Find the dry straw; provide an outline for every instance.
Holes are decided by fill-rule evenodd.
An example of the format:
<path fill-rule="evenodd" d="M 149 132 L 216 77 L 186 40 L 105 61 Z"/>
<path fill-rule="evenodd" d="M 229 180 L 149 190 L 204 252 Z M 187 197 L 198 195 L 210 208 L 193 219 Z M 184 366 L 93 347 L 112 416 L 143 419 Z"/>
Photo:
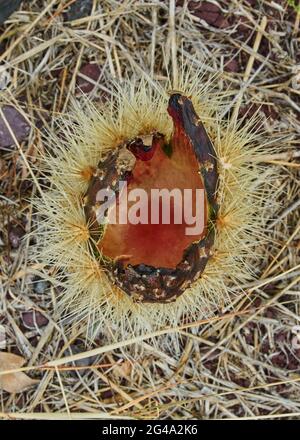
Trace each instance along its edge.
<path fill-rule="evenodd" d="M 57 225 L 47 221 L 49 204 L 52 221 L 55 206 L 60 207 L 64 196 L 67 206 L 71 180 L 83 193 L 85 182 L 77 179 L 80 162 L 85 164 L 82 153 L 76 161 L 70 153 L 76 143 L 72 136 L 70 145 L 58 132 L 74 131 L 71 114 L 55 126 L 53 119 L 60 112 L 69 113 L 69 106 L 82 65 L 95 62 L 102 68 L 100 77 L 90 95 L 91 102 L 97 101 L 103 92 L 110 96 L 112 88 L 106 77 L 123 80 L 144 72 L 151 91 L 157 82 L 166 104 L 169 85 L 165 83 L 167 66 L 180 78 L 180 68 L 176 69 L 178 57 L 203 66 L 207 73 L 203 81 L 198 78 L 195 91 L 207 84 L 207 75 L 218 71 L 217 89 L 207 88 L 201 99 L 213 91 L 213 102 L 221 97 L 222 135 L 227 124 L 224 118 L 239 102 L 243 110 L 253 104 L 269 114 L 272 118 L 263 117 L 264 137 L 254 133 L 244 148 L 243 173 L 260 175 L 257 188 L 269 194 L 268 183 L 275 189 L 267 206 L 250 203 L 257 210 L 259 222 L 270 220 L 263 232 L 264 244 L 249 242 L 249 258 L 245 247 L 242 253 L 252 273 L 224 280 L 229 298 L 227 306 L 219 303 L 220 295 L 212 297 L 215 317 L 200 320 L 201 310 L 189 303 L 192 316 L 177 325 L 126 337 L 113 329 L 111 323 L 112 311 L 104 323 L 107 338 L 99 337 L 86 349 L 82 341 L 88 323 L 91 336 L 97 332 L 95 309 L 83 311 L 82 317 L 76 315 L 76 307 L 71 309 L 74 317 L 62 325 L 59 320 L 64 306 L 57 308 L 57 290 L 53 284 L 68 281 L 68 261 L 78 263 L 72 256 L 65 260 L 59 240 L 53 242 L 59 251 L 44 261 L 48 266 L 27 260 L 36 232 L 15 251 L 1 245 L 0 302 L 0 321 L 6 330 L 8 352 L 21 352 L 28 365 L 19 369 L 41 380 L 38 386 L 15 396 L 2 392 L 0 418 L 80 419 L 117 417 L 189 419 L 200 418 L 298 418 L 300 413 L 299 352 L 292 347 L 292 329 L 299 324 L 299 173 L 299 89 L 297 83 L 297 68 L 299 48 L 299 17 L 286 2 L 258 0 L 254 8 L 248 0 L 210 1 L 214 6 L 218 3 L 222 17 L 229 20 L 227 28 L 221 29 L 210 25 L 185 2 L 113 0 L 94 1 L 91 15 L 72 22 L 65 22 L 64 14 L 71 2 L 55 0 L 46 2 L 22 2 L 21 9 L 8 20 L 0 37 L 4 50 L 1 56 L 0 75 L 9 77 L 9 84 L 1 93 L 1 103 L 13 105 L 33 123 L 28 142 L 16 142 L 17 148 L 1 153 L 1 164 L 7 165 L 0 181 L 1 203 L 1 232 L 5 232 L 10 215 L 27 218 L 26 231 L 38 228 L 40 246 L 44 240 L 43 231 L 49 227 L 47 236 L 56 235 Z M 41 177 L 36 152 L 64 155 L 62 138 L 71 161 L 65 169 L 72 172 L 64 177 L 60 162 L 51 179 L 63 179 L 65 193 L 57 194 L 55 182 L 50 191 Z M 31 177 L 34 162 L 36 166 L 33 193 L 38 191 L 38 182 L 47 204 L 41 203 L 42 214 L 34 217 L 35 209 L 19 190 L 21 182 Z M 49 319 L 48 326 L 27 331 L 22 324 L 22 313 L 36 310 Z M 59 142 L 48 149 L 35 125 L 36 117 L 51 133 L 55 129 Z M 41 293 L 35 293 L 33 277 L 41 274 L 54 283 Z M 78 221 L 81 204 L 73 204 L 73 209 L 65 217 Z M 206 127 L 212 126 L 205 104 L 200 110 Z M 79 121 L 90 104 L 79 98 Z M 262 183 L 263 168 L 276 178 Z M 44 169 L 54 166 L 56 162 L 48 156 Z M 262 40 L 260 47 L 254 51 L 255 38 Z M 83 241 L 86 227 L 75 236 Z M 223 97 L 219 92 L 227 87 L 232 91 Z M 77 289 L 74 306 L 81 307 Z M 211 65 L 203 65 L 203 56 L 209 57 Z M 170 344 L 171 335 L 179 336 L 175 344 Z M 127 327 L 124 319 L 114 323 L 116 329 L 122 323 Z M 79 350 L 68 351 L 75 343 Z M 271 206 L 275 198 L 280 207 Z M 269 24 L 263 29 L 265 15 Z M 86 131 L 85 140 L 93 137 Z M 251 150 L 260 146 L 259 154 Z"/>

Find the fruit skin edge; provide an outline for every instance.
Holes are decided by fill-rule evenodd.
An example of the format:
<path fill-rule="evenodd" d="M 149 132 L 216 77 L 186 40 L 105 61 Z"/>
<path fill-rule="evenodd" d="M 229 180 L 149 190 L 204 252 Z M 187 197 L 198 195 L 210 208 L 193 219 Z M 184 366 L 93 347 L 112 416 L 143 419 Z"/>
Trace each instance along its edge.
<path fill-rule="evenodd" d="M 218 218 L 215 229 L 215 243 L 212 256 L 201 278 L 172 304 L 136 304 L 124 293 L 111 284 L 98 262 L 102 255 L 94 256 L 83 208 L 83 198 L 92 172 L 103 155 L 124 141 L 157 130 L 170 139 L 172 131 L 172 122 L 166 111 L 169 96 L 167 91 L 173 88 L 171 82 L 164 87 L 145 78 L 134 78 L 122 84 L 112 83 L 112 99 L 98 108 L 85 97 L 83 112 L 81 103 L 73 100 L 70 114 L 57 120 L 57 130 L 47 134 L 45 141 L 50 151 L 41 155 L 41 165 L 51 187 L 32 201 L 38 215 L 37 245 L 31 257 L 54 270 L 52 281 L 63 289 L 58 299 L 57 316 L 65 322 L 83 326 L 92 340 L 99 333 L 114 332 L 114 338 L 121 339 L 127 335 L 135 335 L 169 326 L 176 326 L 183 320 L 193 321 L 213 316 L 232 304 L 238 286 L 254 279 L 257 275 L 256 268 L 263 257 L 261 244 L 266 241 L 265 223 L 276 211 L 276 191 L 272 184 L 277 175 L 274 169 L 264 167 L 260 158 L 275 148 L 264 135 L 253 128 L 258 119 L 257 114 L 248 120 L 224 122 L 221 117 L 222 111 L 231 99 L 230 94 L 217 92 L 213 80 L 204 80 L 201 73 L 189 69 L 182 71 L 181 82 L 176 90 L 190 98 L 217 152 L 219 179 L 219 187 L 217 201 L 219 208 Z"/>
<path fill-rule="evenodd" d="M 186 96 L 177 93 L 170 96 L 167 110 L 173 121 L 173 132 L 168 144 L 173 151 L 172 155 L 164 153 L 165 136 L 156 132 L 145 138 L 151 146 L 145 146 L 141 138 L 134 138 L 112 150 L 97 166 L 89 182 L 88 190 L 84 197 L 84 209 L 91 238 L 98 242 L 95 251 L 108 257 L 101 264 L 113 284 L 128 295 L 134 302 L 145 303 L 169 303 L 174 301 L 201 276 L 211 255 L 211 251 L 214 241 L 214 229 L 218 208 L 216 200 L 218 177 L 216 154 L 199 116 L 195 112 L 192 103 Z M 209 210 L 208 223 L 201 235 L 182 244 L 181 254 L 176 256 L 175 260 L 170 259 L 178 236 L 178 231 L 170 237 L 168 243 L 163 244 L 157 236 L 155 228 L 151 232 L 151 237 L 148 249 L 142 243 L 140 259 L 136 257 L 133 261 L 128 258 L 130 247 L 126 248 L 125 238 L 129 232 L 126 226 L 117 227 L 97 222 L 97 213 L 100 208 L 97 195 L 102 191 L 112 190 L 118 194 L 118 181 L 129 180 L 129 184 L 137 178 L 139 188 L 141 175 L 148 176 L 149 166 L 153 168 L 152 185 L 160 187 L 162 183 L 160 179 L 164 179 L 169 170 L 169 178 L 175 173 L 173 185 L 177 188 L 180 177 L 182 188 L 186 185 L 200 185 L 204 192 L 206 206 L 203 211 Z M 172 245 L 172 251 L 167 260 L 160 259 L 164 249 L 168 249 Z M 138 240 L 137 234 L 149 233 L 149 231 L 133 228 L 133 240 Z M 161 171 L 160 165 L 167 160 L 167 168 Z M 114 221 L 117 209 L 115 204 L 112 208 Z M 154 251 L 154 257 L 149 262 L 150 253 Z M 151 185 L 147 177 L 146 186 Z M 166 186 L 170 183 L 163 180 Z M 193 174 L 193 179 L 188 182 Z M 157 250 L 160 255 L 156 255 Z"/>

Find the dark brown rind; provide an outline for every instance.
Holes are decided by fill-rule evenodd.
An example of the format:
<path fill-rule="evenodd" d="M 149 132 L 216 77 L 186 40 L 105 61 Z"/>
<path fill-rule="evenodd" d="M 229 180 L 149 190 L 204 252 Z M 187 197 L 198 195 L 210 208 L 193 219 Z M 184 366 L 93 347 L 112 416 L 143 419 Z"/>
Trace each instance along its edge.
<path fill-rule="evenodd" d="M 199 163 L 201 173 L 204 181 L 204 185 L 211 208 L 217 213 L 218 208 L 216 202 L 216 195 L 218 183 L 218 174 L 216 153 L 202 122 L 195 111 L 191 100 L 184 96 L 179 94 L 174 94 L 170 97 L 168 111 L 174 122 L 174 125 L 180 125 L 183 131 L 193 145 L 193 149 Z"/>
<path fill-rule="evenodd" d="M 119 288 L 127 293 L 135 302 L 160 303 L 166 303 L 175 301 L 192 283 L 198 279 L 203 272 L 211 254 L 211 249 L 214 239 L 214 233 L 212 229 L 207 237 L 199 242 L 191 245 L 186 249 L 182 260 L 176 269 L 160 268 L 141 264 L 135 266 L 127 265 L 126 268 L 122 262 L 117 262 L 113 274 L 112 280 Z"/>

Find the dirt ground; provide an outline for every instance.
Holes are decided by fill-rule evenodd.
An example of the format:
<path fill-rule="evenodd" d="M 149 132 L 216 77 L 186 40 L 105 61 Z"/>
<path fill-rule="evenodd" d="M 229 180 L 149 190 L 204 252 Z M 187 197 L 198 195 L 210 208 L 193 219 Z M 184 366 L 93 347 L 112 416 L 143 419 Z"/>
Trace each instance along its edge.
<path fill-rule="evenodd" d="M 0 377 L 0 417 L 49 419 L 72 418 L 201 419 L 300 418 L 300 218 L 299 214 L 300 100 L 300 10 L 296 0 L 225 0 L 221 1 L 97 0 L 34 0 L 22 2 L 0 27 L 0 199 L 0 370 L 16 369 L 8 375 Z M 166 78 L 176 47 L 175 57 L 200 63 L 209 58 L 208 76 L 218 72 L 220 89 L 237 91 L 246 83 L 239 114 L 251 116 L 259 109 L 263 131 L 278 147 L 266 160 L 265 167 L 278 167 L 279 213 L 267 224 L 270 244 L 266 244 L 261 265 L 254 268 L 258 280 L 236 292 L 235 306 L 236 314 L 229 314 L 226 308 L 218 318 L 176 331 L 178 350 L 173 350 L 172 335 L 157 336 L 153 339 L 146 335 L 138 341 L 132 339 L 114 346 L 100 335 L 95 341 L 85 341 L 85 332 L 61 324 L 56 313 L 56 287 L 43 277 L 52 274 L 51 269 L 30 260 L 31 247 L 35 245 L 34 231 L 38 222 L 30 201 L 37 191 L 31 169 L 38 169 L 38 151 L 43 148 L 41 132 L 52 127 L 55 115 L 67 112 L 72 98 L 80 99 L 83 90 L 96 103 L 110 98 L 108 81 L 112 78 L 119 80 L 144 71 L 158 80 Z M 21 356 L 23 361 L 12 359 L 6 365 L 1 356 L 4 351 Z M 12 134 L 3 122 L 3 113 L 12 128 Z M 60 358 L 70 355 L 73 362 L 66 363 Z M 21 362 L 27 367 L 21 375 Z"/>

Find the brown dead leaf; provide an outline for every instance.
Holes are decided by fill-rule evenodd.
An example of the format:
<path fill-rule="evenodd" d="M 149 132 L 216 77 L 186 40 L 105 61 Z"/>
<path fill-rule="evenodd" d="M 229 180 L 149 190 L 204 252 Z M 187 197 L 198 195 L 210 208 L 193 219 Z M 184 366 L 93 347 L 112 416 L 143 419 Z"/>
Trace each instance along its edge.
<path fill-rule="evenodd" d="M 129 379 L 132 369 L 132 363 L 128 360 L 126 360 L 119 364 L 116 364 L 113 371 L 115 375 L 119 378 Z"/>
<path fill-rule="evenodd" d="M 23 372 L 17 372 L 15 373 L 11 373 L 0 376 L 0 389 L 4 390 L 10 393 L 17 393 L 21 392 L 30 387 L 39 381 L 32 379 Z M 9 370 L 21 368 L 25 362 L 25 359 L 22 357 L 11 353 L 5 352 L 0 353 L 0 371 L 4 371 Z"/>

